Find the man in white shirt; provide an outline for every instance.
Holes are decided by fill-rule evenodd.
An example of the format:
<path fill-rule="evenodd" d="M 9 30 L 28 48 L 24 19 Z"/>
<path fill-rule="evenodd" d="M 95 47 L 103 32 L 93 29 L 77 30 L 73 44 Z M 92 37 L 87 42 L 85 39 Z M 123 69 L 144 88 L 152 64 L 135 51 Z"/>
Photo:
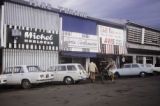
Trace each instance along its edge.
<path fill-rule="evenodd" d="M 89 68 L 88 66 L 90 75 L 91 82 L 95 82 L 95 73 L 98 72 L 98 69 L 95 63 L 94 62 L 90 62 L 89 64 Z"/>

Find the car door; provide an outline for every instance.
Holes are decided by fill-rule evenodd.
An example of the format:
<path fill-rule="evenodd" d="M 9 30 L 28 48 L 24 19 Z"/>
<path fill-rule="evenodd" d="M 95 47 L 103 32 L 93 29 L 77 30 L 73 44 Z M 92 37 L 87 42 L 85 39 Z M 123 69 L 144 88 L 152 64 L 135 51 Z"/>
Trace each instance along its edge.
<path fill-rule="evenodd" d="M 12 71 L 13 73 L 12 69 L 14 68 L 11 67 L 9 67 L 5 69 L 3 73 L 4 74 L 6 75 L 7 79 L 7 84 L 13 84 L 12 77 Z"/>
<path fill-rule="evenodd" d="M 21 81 L 23 77 L 24 73 L 24 72 L 22 67 L 14 67 L 13 69 L 12 80 L 13 84 L 21 84 Z"/>
<path fill-rule="evenodd" d="M 120 70 L 120 75 L 124 75 L 124 76 L 132 74 L 131 73 L 131 64 L 125 64 L 124 68 Z"/>
<path fill-rule="evenodd" d="M 131 72 L 132 70 L 131 74 L 134 75 L 139 75 L 140 71 L 141 73 L 141 69 L 139 65 L 140 64 L 132 64 L 132 67 Z"/>
<path fill-rule="evenodd" d="M 67 69 L 65 65 L 57 65 L 59 66 L 55 66 L 55 69 L 54 74 L 55 78 L 54 81 L 63 81 L 64 77 L 67 76 Z"/>

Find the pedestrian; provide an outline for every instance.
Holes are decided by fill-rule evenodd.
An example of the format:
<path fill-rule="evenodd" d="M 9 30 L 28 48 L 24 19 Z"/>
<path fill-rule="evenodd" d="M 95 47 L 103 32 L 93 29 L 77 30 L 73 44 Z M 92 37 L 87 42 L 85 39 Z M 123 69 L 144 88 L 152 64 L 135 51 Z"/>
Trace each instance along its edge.
<path fill-rule="evenodd" d="M 106 68 L 108 71 L 108 76 L 111 77 L 112 83 L 115 79 L 114 73 L 116 69 L 117 68 L 114 60 L 110 59 L 109 63 Z"/>
<path fill-rule="evenodd" d="M 94 62 L 90 62 L 89 65 L 88 70 L 89 68 L 90 78 L 90 79 L 92 83 L 95 82 L 95 75 L 97 71 L 98 73 L 98 69 L 95 63 Z"/>

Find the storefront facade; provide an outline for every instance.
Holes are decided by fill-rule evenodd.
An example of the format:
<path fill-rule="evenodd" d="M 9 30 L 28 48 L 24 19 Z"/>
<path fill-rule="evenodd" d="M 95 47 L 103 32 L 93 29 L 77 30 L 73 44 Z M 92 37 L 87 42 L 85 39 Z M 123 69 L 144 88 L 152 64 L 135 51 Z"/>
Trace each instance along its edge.
<path fill-rule="evenodd" d="M 1 50 L 1 54 L 3 55 L 1 61 L 2 70 L 7 67 L 17 65 L 38 65 L 43 69 L 47 69 L 48 67 L 58 63 L 59 55 L 58 57 L 59 45 L 59 14 L 55 12 L 51 11 L 48 11 L 48 9 L 35 6 L 30 2 L 14 0 L 9 0 L 11 1 L 6 1 L 2 3 L 1 8 L 1 46 L 3 47 Z"/>
<path fill-rule="evenodd" d="M 100 45 L 102 57 L 103 56 L 106 58 L 104 59 L 106 62 L 108 58 L 111 58 L 115 60 L 117 64 L 118 67 L 120 67 L 124 56 L 127 54 L 126 43 L 126 37 L 125 32 L 122 26 L 122 28 L 113 27 L 108 25 L 109 26 L 105 25 L 100 25 L 99 23 L 98 28 L 98 32 L 97 30 L 98 35 L 100 38 Z"/>
<path fill-rule="evenodd" d="M 96 22 L 93 21 L 86 18 L 79 17 L 71 15 L 61 14 L 61 25 L 62 25 L 60 33 L 60 63 L 70 63 L 74 62 L 76 63 L 80 63 L 87 69 L 89 63 L 91 58 L 96 58 L 97 54 L 99 51 L 99 38 L 96 34 Z"/>
<path fill-rule="evenodd" d="M 132 58 L 132 62 L 135 63 L 149 64 L 153 64 L 155 66 L 160 66 L 160 35 L 160 31 L 152 28 L 140 25 L 135 23 L 129 22 L 128 22 L 126 26 L 127 38 L 127 44 L 128 56 L 131 56 Z"/>

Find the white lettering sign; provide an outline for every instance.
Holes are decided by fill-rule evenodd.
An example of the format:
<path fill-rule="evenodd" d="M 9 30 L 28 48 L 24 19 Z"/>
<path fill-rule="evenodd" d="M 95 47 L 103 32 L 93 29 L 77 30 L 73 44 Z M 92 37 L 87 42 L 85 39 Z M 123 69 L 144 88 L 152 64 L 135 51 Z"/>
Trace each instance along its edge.
<path fill-rule="evenodd" d="M 60 7 L 58 7 L 60 12 L 73 15 L 83 17 L 85 17 L 86 19 L 87 15 L 85 12 L 81 12 L 76 10 L 74 10 L 67 8 L 59 6 Z"/>
<path fill-rule="evenodd" d="M 43 34 L 38 35 L 34 32 L 25 32 L 24 37 L 26 39 L 30 39 L 41 40 L 45 40 L 49 41 L 53 40 L 53 35 L 46 36 Z"/>
<path fill-rule="evenodd" d="M 29 0 L 29 4 L 33 6 L 42 8 L 47 9 L 52 9 L 52 5 L 48 3 L 43 2 L 39 2 L 36 0 Z"/>
<path fill-rule="evenodd" d="M 75 51 L 82 51 L 87 50 L 89 52 L 98 52 L 99 48 L 98 50 L 99 46 L 99 37 L 95 35 L 87 35 L 80 33 L 72 32 L 68 32 L 64 31 L 62 36 L 61 37 L 61 49 L 64 50 L 69 50 L 65 48 L 70 48 L 70 50 Z M 68 34 L 69 33 L 71 34 Z"/>
<path fill-rule="evenodd" d="M 124 34 L 122 29 L 119 29 L 105 26 L 99 25 L 98 26 L 98 33 L 99 31 L 98 35 L 102 38 L 102 43 L 105 44 L 115 45 L 124 46 L 125 38 Z"/>

